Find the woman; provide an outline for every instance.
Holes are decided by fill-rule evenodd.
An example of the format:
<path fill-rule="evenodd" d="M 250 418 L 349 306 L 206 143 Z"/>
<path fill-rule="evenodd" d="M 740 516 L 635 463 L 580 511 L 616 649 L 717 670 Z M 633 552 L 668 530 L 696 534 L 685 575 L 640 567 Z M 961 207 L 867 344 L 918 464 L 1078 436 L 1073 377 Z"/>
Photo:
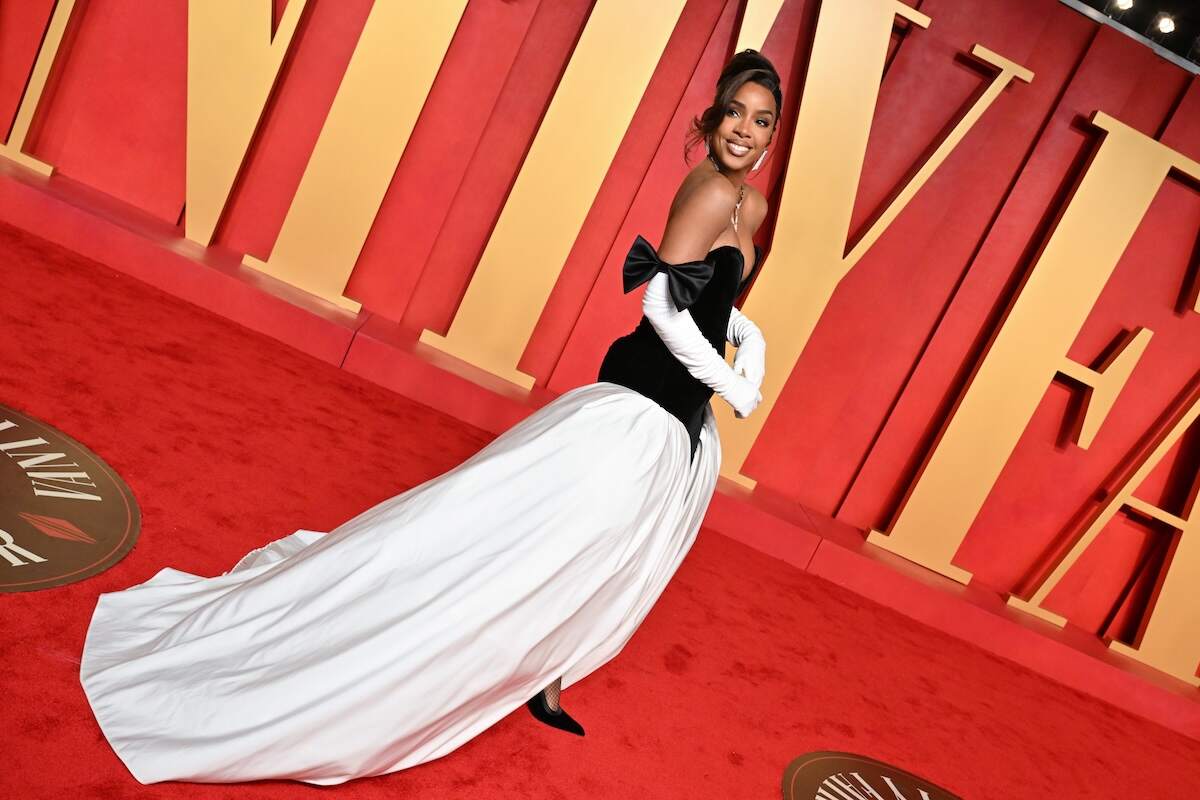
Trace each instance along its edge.
<path fill-rule="evenodd" d="M 645 282 L 644 317 L 634 332 L 612 343 L 596 382 L 570 390 L 511 428 L 458 467 L 382 503 L 326 534 L 301 530 L 246 554 L 229 572 L 208 579 L 168 568 L 129 590 L 100 595 L 84 645 L 80 677 L 103 733 L 138 781 L 230 782 L 281 777 L 324 785 L 403 769 L 448 753 L 524 703 L 541 721 L 581 735 L 584 729 L 559 707 L 559 692 L 616 656 L 642 621 L 691 546 L 715 487 L 721 454 L 709 400 L 714 391 L 744 418 L 759 404 L 765 346 L 760 331 L 732 305 L 747 283 L 745 251 L 767 210 L 762 195 L 745 185 L 746 175 L 766 156 L 782 100 L 777 73 L 764 57 L 749 49 L 736 55 L 721 73 L 714 104 L 693 122 L 692 140 L 703 140 L 709 156 L 689 171 L 674 200 L 659 253 L 638 235 L 624 265 L 625 292 Z M 739 347 L 733 369 L 722 359 L 726 338 Z"/>

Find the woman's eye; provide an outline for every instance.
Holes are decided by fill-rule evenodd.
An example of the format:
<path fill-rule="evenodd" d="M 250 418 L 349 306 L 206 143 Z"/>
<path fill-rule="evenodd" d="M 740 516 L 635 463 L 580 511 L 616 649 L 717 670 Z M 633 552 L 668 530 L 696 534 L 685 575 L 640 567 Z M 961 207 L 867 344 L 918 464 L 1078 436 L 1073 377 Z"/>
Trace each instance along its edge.
<path fill-rule="evenodd" d="M 755 122 L 762 123 L 760 124 L 764 127 L 768 127 L 768 122 L 764 119 L 760 119 Z"/>
<path fill-rule="evenodd" d="M 735 109 L 729 108 L 731 109 L 727 109 L 727 115 L 736 115 L 737 113 Z"/>

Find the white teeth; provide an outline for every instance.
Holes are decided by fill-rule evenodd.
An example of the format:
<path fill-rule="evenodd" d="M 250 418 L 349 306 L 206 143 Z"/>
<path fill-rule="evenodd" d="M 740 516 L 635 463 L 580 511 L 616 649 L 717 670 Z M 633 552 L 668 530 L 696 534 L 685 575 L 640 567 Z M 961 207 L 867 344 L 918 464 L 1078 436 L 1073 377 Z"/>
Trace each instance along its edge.
<path fill-rule="evenodd" d="M 736 156 L 743 156 L 750 152 L 750 148 L 736 144 L 732 142 L 727 142 L 727 146 L 731 153 L 732 153 Z"/>

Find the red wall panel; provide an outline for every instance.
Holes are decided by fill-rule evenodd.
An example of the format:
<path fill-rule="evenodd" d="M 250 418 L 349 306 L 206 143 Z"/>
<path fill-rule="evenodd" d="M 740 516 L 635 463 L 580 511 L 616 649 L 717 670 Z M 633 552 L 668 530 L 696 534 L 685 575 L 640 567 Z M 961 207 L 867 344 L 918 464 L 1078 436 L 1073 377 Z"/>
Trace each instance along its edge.
<path fill-rule="evenodd" d="M 1192 76 L 1112 29 L 1099 26 L 1053 0 L 926 0 L 918 5 L 934 23 L 894 35 L 849 233 L 858 237 L 991 78 L 966 55 L 977 42 L 1035 71 L 1034 82 L 1011 85 L 838 289 L 800 359 L 746 467 L 765 490 L 862 528 L 885 528 L 1046 238 L 1101 138 L 1085 121 L 1097 109 L 1200 159 L 1200 90 Z M 407 331 L 447 330 L 594 2 L 471 0 L 350 280 L 349 294 Z M 1189 303 L 1196 290 L 1200 195 L 1194 183 L 1173 178 L 1164 186 L 1069 353 L 1092 365 L 1125 330 L 1147 325 L 1155 336 L 1094 444 L 1086 451 L 1063 441 L 1079 392 L 1063 381 L 1051 384 L 964 543 L 957 560 L 987 585 L 1009 591 L 1034 571 L 1052 545 L 1132 457 L 1139 439 L 1194 386 L 1200 367 L 1200 322 Z M 711 99 L 713 84 L 735 41 L 741 5 L 737 0 L 689 0 L 583 225 L 520 365 L 557 393 L 592 380 L 608 342 L 632 328 L 640 312 L 639 295 L 620 293 L 620 263 L 635 233 L 659 239 L 673 192 L 688 168 L 680 154 L 688 123 Z M 80 4 L 30 149 L 71 178 L 169 222 L 177 222 L 184 200 L 186 1 L 91 0 Z M 267 258 L 370 10 L 372 0 L 311 0 L 216 236 L 222 247 Z M 1089 630 L 1121 635 L 1135 625 L 1165 551 L 1163 533 L 1118 517 L 1052 596 L 1049 604 Z M 763 48 L 784 76 L 785 107 L 766 167 L 752 182 L 772 199 L 784 180 L 804 182 L 804 174 L 786 174 L 788 150 L 819 2 L 786 0 Z M 50 0 L 0 6 L 0 119 L 10 124 L 51 7 Z M 1154 474 L 1138 496 L 1175 506 L 1200 461 L 1200 433 L 1193 433 Z M 774 208 L 755 238 L 769 253 Z M 799 269 L 775 257 L 764 269 Z"/>
<path fill-rule="evenodd" d="M 418 119 L 347 288 L 346 295 L 362 302 L 368 309 L 396 322 L 402 319 L 473 157 L 484 159 L 494 156 L 493 141 L 483 135 L 521 47 L 535 44 L 527 35 L 535 13 L 543 3 L 533 0 L 516 3 L 492 2 L 469 2 Z M 515 173 L 517 163 L 506 163 Z"/>
<path fill-rule="evenodd" d="M 171 223 L 176 223 L 183 208 L 186 117 L 186 0 L 160 0 L 151 4 L 133 0 L 91 0 L 76 5 L 73 40 L 56 64 L 56 88 L 39 109 L 39 131 L 27 149 L 34 156 L 53 165 L 59 173 L 104 192 Z"/>
<path fill-rule="evenodd" d="M 277 237 L 371 7 L 371 0 L 309 0 L 245 161 L 216 234 L 214 242 L 240 253 L 247 253 L 266 261 Z"/>
<path fill-rule="evenodd" d="M 54 0 L 28 0 L 20 3 L 0 3 L 0 141 L 6 141 L 36 56 L 37 50 L 54 6 Z"/>
<path fill-rule="evenodd" d="M 433 243 L 421 277 L 401 321 L 414 332 L 426 328 L 445 334 L 460 302 L 555 89 L 587 19 L 592 3 L 587 0 L 570 0 L 566 2 L 540 2 L 480 138 L 482 145 L 474 150 Z M 536 243 L 531 243 L 531 257 L 536 257 Z"/>

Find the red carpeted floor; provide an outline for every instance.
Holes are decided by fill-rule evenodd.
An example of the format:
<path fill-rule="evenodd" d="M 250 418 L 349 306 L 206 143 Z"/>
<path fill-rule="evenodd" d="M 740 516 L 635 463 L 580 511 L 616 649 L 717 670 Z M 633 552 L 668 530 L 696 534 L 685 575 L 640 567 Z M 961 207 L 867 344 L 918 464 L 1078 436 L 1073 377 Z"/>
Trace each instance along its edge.
<path fill-rule="evenodd" d="M 222 572 L 246 551 L 299 528 L 326 530 L 371 504 L 446 470 L 489 441 L 488 435 L 10 227 L 0 226 L 0 402 L 45 420 L 87 444 L 125 477 L 145 514 L 140 542 L 124 561 L 97 577 L 58 589 L 1 596 L 0 701 L 4 748 L 0 798 L 288 798 L 324 795 L 351 798 L 777 798 L 783 767 L 800 753 L 831 748 L 869 755 L 925 776 L 968 798 L 1159 798 L 1200 796 L 1200 744 L 1075 692 L 707 530 L 643 626 L 618 658 L 565 693 L 564 703 L 588 728 L 581 740 L 536 724 L 521 708 L 458 751 L 412 770 L 323 789 L 286 781 L 236 785 L 137 784 L 102 739 L 77 680 L 78 653 L 97 595 L 145 580 L 166 565 L 209 576 Z"/>

